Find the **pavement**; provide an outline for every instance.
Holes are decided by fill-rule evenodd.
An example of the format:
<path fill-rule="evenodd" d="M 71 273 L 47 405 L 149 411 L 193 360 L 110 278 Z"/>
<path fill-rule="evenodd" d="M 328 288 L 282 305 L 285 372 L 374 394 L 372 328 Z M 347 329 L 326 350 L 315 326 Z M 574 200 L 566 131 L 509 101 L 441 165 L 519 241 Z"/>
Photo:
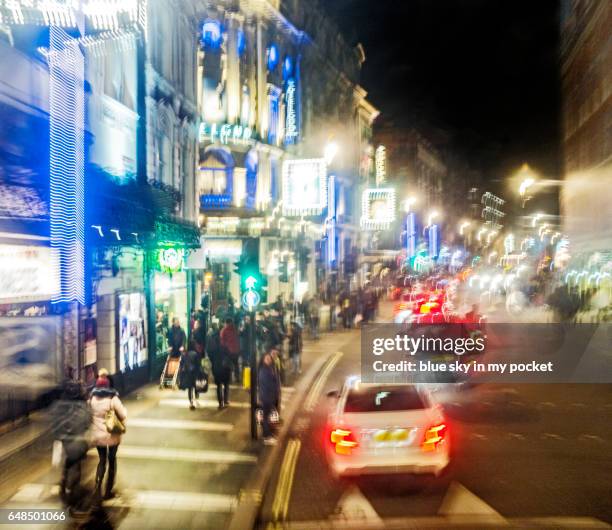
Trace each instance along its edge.
<path fill-rule="evenodd" d="M 230 407 L 218 411 L 214 385 L 200 399 L 196 410 L 191 412 L 185 391 L 163 390 L 152 384 L 123 399 L 128 411 L 127 431 L 118 450 L 117 498 L 103 502 L 101 509 L 67 524 L 43 525 L 39 528 L 63 528 L 76 525 L 80 528 L 167 529 L 211 528 L 217 530 L 231 525 L 250 480 L 261 475 L 259 468 L 262 460 L 274 449 L 264 447 L 260 441 L 251 441 L 249 417 L 249 391 L 233 385 L 230 391 Z M 3 459 L 0 453 L 0 508 L 61 508 L 58 492 L 59 472 L 51 466 L 51 440 L 43 413 L 26 427 L 0 437 L 0 446 L 8 458 Z M 336 351 L 354 332 L 324 333 L 319 340 L 305 340 L 302 377 L 288 381 L 283 389 L 281 410 L 283 418 L 293 401 L 301 399 L 296 393 L 296 387 L 305 392 L 309 387 L 308 378 L 313 378 L 332 352 Z M 88 454 L 83 469 L 83 483 L 92 489 L 97 455 L 92 449 Z"/>
<path fill-rule="evenodd" d="M 314 400 L 306 399 L 288 430 L 286 443 L 274 469 L 263 500 L 258 526 L 263 529 L 282 528 L 299 529 L 424 528 L 611 528 L 610 475 L 612 468 L 612 385 L 526 384 L 491 384 L 440 395 L 450 429 L 452 453 L 451 467 L 439 479 L 407 476 L 334 479 L 328 470 L 323 450 L 326 418 L 334 402 L 325 396 L 326 390 L 339 389 L 346 376 L 360 372 L 359 337 L 356 333 L 340 350 L 341 354 L 329 370 L 322 370 L 314 384 L 320 390 Z M 384 304 L 382 319 L 390 317 L 390 304 Z"/>

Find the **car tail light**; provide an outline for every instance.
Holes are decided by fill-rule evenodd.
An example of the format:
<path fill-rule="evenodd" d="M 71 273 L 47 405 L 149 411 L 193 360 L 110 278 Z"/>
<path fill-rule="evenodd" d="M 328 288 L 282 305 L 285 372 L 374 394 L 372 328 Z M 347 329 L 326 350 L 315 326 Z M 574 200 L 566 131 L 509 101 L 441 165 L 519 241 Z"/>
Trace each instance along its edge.
<path fill-rule="evenodd" d="M 423 442 L 421 446 L 423 451 L 428 452 L 436 450 L 440 444 L 444 442 L 447 432 L 447 428 L 445 424 L 437 424 L 430 427 L 426 430 Z"/>
<path fill-rule="evenodd" d="M 330 441 L 334 445 L 336 454 L 350 455 L 353 449 L 358 446 L 358 444 L 353 436 L 352 431 L 346 428 L 336 428 L 330 432 Z"/>

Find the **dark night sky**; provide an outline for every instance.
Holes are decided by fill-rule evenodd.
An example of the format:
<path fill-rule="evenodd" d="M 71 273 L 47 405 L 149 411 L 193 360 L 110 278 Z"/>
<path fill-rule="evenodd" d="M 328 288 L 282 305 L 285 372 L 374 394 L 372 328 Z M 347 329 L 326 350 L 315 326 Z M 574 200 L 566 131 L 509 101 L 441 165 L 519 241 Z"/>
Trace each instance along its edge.
<path fill-rule="evenodd" d="M 487 180 L 503 178 L 525 161 L 545 175 L 559 175 L 559 139 L 558 0 L 324 0 L 324 5 L 337 21 L 350 44 L 361 42 L 366 52 L 361 81 L 371 100 L 382 112 L 382 116 L 404 124 L 427 123 L 450 132 L 452 148 L 467 159 L 475 168 L 484 170 Z"/>

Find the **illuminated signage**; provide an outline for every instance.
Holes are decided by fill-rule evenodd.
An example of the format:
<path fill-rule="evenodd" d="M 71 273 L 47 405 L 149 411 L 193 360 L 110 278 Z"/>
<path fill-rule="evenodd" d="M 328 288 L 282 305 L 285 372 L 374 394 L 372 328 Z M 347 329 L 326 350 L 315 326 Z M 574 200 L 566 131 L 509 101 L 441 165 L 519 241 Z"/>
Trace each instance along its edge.
<path fill-rule="evenodd" d="M 284 160 L 283 165 L 283 214 L 292 216 L 307 215 L 319 215 L 327 205 L 328 200 L 327 191 L 327 171 L 325 159 L 301 159 L 299 160 Z"/>
<path fill-rule="evenodd" d="M 328 239 L 327 244 L 328 248 L 327 257 L 330 264 L 334 262 L 337 258 L 336 253 L 336 207 L 335 184 L 335 176 L 330 174 L 329 179 L 328 202 L 327 236 Z"/>
<path fill-rule="evenodd" d="M 429 227 L 428 234 L 428 244 L 429 256 L 432 258 L 438 258 L 440 251 L 439 226 L 436 224 L 434 224 Z"/>
<path fill-rule="evenodd" d="M 396 193 L 394 189 L 390 188 L 365 189 L 362 196 L 362 210 L 361 227 L 370 230 L 380 230 L 389 228 L 395 219 L 396 201 Z"/>
<path fill-rule="evenodd" d="M 296 82 L 294 78 L 287 79 L 286 90 L 286 109 L 285 132 L 285 145 L 292 145 L 296 143 L 298 135 L 298 130 L 296 108 Z"/>
<path fill-rule="evenodd" d="M 386 181 L 386 148 L 382 145 L 377 147 L 375 154 L 375 162 L 376 180 L 376 184 L 379 185 Z"/>
<path fill-rule="evenodd" d="M 0 245 L 0 302 L 5 303 L 13 303 L 49 300 L 59 294 L 59 282 L 57 276 L 54 272 L 51 249 L 45 246 L 34 246 Z"/>
<path fill-rule="evenodd" d="M 203 122 L 200 124 L 199 135 L 199 141 L 202 142 L 210 141 L 211 142 L 218 141 L 223 144 L 238 143 L 248 143 L 251 141 L 253 132 L 250 127 L 240 125 L 220 124 Z"/>
<path fill-rule="evenodd" d="M 415 257 L 418 241 L 418 236 L 416 215 L 414 212 L 410 212 L 407 216 L 406 221 L 407 248 L 407 254 L 409 258 Z"/>
<path fill-rule="evenodd" d="M 161 271 L 171 273 L 181 271 L 183 266 L 184 254 L 184 249 L 167 248 L 158 250 L 158 261 Z"/>

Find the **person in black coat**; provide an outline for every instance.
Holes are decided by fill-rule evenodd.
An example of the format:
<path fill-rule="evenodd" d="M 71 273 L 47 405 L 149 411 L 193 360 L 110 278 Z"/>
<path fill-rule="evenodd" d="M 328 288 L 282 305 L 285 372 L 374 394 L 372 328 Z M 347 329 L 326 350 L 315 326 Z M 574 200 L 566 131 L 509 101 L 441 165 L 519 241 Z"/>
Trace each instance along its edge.
<path fill-rule="evenodd" d="M 72 509 L 80 502 L 83 496 L 81 489 L 81 464 L 85 459 L 88 448 L 87 432 L 91 423 L 91 415 L 85 399 L 85 392 L 80 383 L 67 378 L 63 384 L 61 398 L 52 406 L 53 428 L 53 434 L 62 444 L 65 456 L 60 485 L 60 496 L 66 505 Z"/>
<path fill-rule="evenodd" d="M 220 332 L 217 323 L 212 323 L 211 332 L 207 341 L 207 353 L 211 361 L 213 374 L 217 389 L 217 395 L 219 406 L 219 410 L 229 405 L 229 384 L 231 375 L 232 365 L 231 360 L 221 345 Z"/>
<path fill-rule="evenodd" d="M 180 320 L 177 317 L 173 318 L 172 326 L 168 332 L 167 338 L 170 351 L 170 355 L 173 357 L 179 357 L 184 350 L 187 342 L 187 340 L 185 332 L 180 325 Z"/>
<path fill-rule="evenodd" d="M 272 354 L 268 352 L 263 355 L 259 366 L 258 377 L 258 392 L 259 400 L 263 410 L 263 418 L 262 423 L 264 440 L 264 444 L 269 445 L 274 445 L 278 442 L 273 435 L 270 420 L 270 416 L 280 398 L 278 378 L 274 365 Z"/>
<path fill-rule="evenodd" d="M 190 406 L 190 410 L 194 410 L 195 406 L 193 400 L 195 395 L 196 401 L 199 397 L 196 387 L 196 381 L 202 376 L 201 359 L 200 355 L 195 350 L 195 345 L 192 341 L 188 350 L 182 354 L 182 359 L 180 377 L 180 385 L 181 389 L 187 389 Z"/>

